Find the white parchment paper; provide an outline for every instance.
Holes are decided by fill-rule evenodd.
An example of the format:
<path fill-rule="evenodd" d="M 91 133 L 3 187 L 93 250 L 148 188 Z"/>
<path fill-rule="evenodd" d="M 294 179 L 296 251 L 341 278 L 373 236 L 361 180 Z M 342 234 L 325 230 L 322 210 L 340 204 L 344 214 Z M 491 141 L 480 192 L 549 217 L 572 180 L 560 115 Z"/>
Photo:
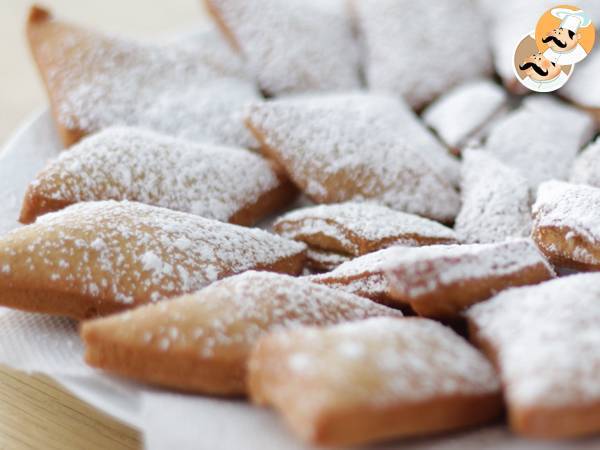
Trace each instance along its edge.
<path fill-rule="evenodd" d="M 82 359 L 83 347 L 77 333 L 77 323 L 71 320 L 8 310 L 0 307 L 0 362 L 20 370 L 48 374 L 76 395 L 114 417 L 141 430 L 148 450 L 174 449 L 183 450 L 309 450 L 286 430 L 279 417 L 272 411 L 254 407 L 244 402 L 178 394 L 158 390 L 106 375 L 86 366 Z M 57 155 L 61 147 L 53 127 L 49 113 L 45 111 L 37 115 L 8 143 L 0 158 L 0 235 L 18 226 L 17 219 L 25 187 L 49 159 Z M 449 450 L 490 449 L 528 450 L 557 449 L 600 449 L 600 440 L 578 441 L 574 443 L 550 443 L 526 441 L 511 435 L 503 424 L 487 428 L 440 437 L 400 442 L 373 447 L 379 449 Z"/>

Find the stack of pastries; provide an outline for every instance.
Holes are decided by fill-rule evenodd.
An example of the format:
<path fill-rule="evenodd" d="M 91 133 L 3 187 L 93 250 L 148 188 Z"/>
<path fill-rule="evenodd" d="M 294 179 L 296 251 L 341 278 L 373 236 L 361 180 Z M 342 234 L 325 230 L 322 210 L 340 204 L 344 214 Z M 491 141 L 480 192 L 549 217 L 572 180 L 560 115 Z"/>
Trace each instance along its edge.
<path fill-rule="evenodd" d="M 496 49 L 487 41 L 486 10 L 473 0 L 430 0 L 425 7 L 406 0 L 334 0 L 316 3 L 299 0 L 204 0 L 215 27 L 166 41 L 147 43 L 91 31 L 54 18 L 49 11 L 33 6 L 26 26 L 36 65 L 46 86 L 55 124 L 66 149 L 30 182 L 19 217 L 24 226 L 0 237 L 0 306 L 78 319 L 88 365 L 140 382 L 200 395 L 244 397 L 255 404 L 274 407 L 297 437 L 315 445 L 342 446 L 456 431 L 506 419 L 512 431 L 527 437 L 558 439 L 600 434 L 600 381 L 594 374 L 600 366 L 600 274 L 573 274 L 600 271 L 600 151 L 592 141 L 598 127 L 591 112 L 552 96 L 511 97 L 493 78 Z M 423 45 L 431 29 L 438 29 L 439 45 Z M 507 88 L 513 82 L 500 73 Z"/>

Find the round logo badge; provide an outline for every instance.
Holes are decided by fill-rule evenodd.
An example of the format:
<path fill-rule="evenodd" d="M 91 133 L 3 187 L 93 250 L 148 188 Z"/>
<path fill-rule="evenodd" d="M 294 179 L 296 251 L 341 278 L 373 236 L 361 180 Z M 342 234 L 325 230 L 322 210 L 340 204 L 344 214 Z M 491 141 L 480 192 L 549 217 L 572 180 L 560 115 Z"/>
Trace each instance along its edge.
<path fill-rule="evenodd" d="M 534 31 L 525 36 L 516 47 L 513 60 L 513 66 L 516 78 L 523 85 L 534 92 L 551 92 L 561 88 L 567 83 L 574 71 L 576 64 L 584 60 L 593 48 L 595 40 L 595 29 L 589 16 L 582 10 L 576 7 L 567 5 L 563 5 L 549 9 L 543 14 L 539 20 Z"/>

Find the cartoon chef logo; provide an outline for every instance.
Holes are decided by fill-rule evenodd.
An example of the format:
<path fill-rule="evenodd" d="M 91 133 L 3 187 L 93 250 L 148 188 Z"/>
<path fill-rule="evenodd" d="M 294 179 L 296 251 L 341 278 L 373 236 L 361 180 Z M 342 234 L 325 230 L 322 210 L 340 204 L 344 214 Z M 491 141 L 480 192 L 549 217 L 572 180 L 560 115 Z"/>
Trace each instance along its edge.
<path fill-rule="evenodd" d="M 595 31 L 590 18 L 584 11 L 573 7 L 564 6 L 551 9 L 541 17 L 536 28 L 536 42 L 547 47 L 543 54 L 547 59 L 561 65 L 572 65 L 581 62 L 593 48 L 595 37 Z"/>
<path fill-rule="evenodd" d="M 566 84 L 574 71 L 576 64 L 584 60 L 593 48 L 595 39 L 595 29 L 589 16 L 581 9 L 567 5 L 562 5 L 549 10 L 540 18 L 534 31 L 523 38 L 516 48 L 513 63 L 515 74 L 519 82 L 529 89 L 538 92 L 551 92 L 561 88 Z"/>

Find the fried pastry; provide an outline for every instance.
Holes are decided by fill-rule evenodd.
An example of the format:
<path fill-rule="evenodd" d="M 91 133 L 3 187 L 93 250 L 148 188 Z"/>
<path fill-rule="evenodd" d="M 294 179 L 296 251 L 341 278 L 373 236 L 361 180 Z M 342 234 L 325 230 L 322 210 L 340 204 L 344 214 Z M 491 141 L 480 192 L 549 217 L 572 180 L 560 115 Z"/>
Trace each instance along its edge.
<path fill-rule="evenodd" d="M 151 44 L 96 33 L 53 19 L 48 11 L 33 6 L 27 26 L 27 33 L 32 52 L 47 89 L 55 121 L 65 146 L 70 146 L 84 136 L 114 125 L 137 126 L 192 140 L 246 147 L 256 144 L 243 125 L 241 113 L 248 101 L 255 101 L 259 96 L 252 82 L 235 77 L 237 72 L 229 71 L 220 64 L 213 64 L 209 58 L 204 58 L 198 53 L 197 45 L 190 46 L 189 41 Z"/>
<path fill-rule="evenodd" d="M 251 71 L 255 74 L 262 90 L 269 96 L 312 91 L 351 90 L 360 86 L 357 44 L 353 38 L 351 23 L 342 1 L 308 2 L 301 0 L 259 0 L 252 2 L 244 0 L 205 0 L 207 8 L 230 42 L 245 58 Z"/>
<path fill-rule="evenodd" d="M 460 241 L 464 243 L 487 243 L 503 241 L 508 238 L 523 237 L 529 236 L 531 229 L 531 196 L 528 181 L 517 170 L 502 163 L 485 151 L 479 150 L 466 150 L 463 156 L 461 189 L 462 201 L 462 206 L 455 222 L 454 228 Z"/>
<path fill-rule="evenodd" d="M 583 270 L 600 270 L 600 188 L 583 185 L 578 185 L 556 181 L 549 181 L 541 185 L 538 190 L 537 199 L 532 209 L 533 213 L 533 229 L 532 236 L 538 246 L 550 261 L 557 266 Z"/>
<path fill-rule="evenodd" d="M 102 200 L 130 200 L 195 214 L 207 218 L 250 226 L 266 215 L 293 201 L 296 190 L 278 167 L 259 156 L 244 149 L 224 147 L 207 144 L 197 144 L 137 128 L 116 128 L 112 127 L 85 139 L 47 166 L 28 187 L 20 218 L 22 223 L 31 223 L 40 215 L 78 202 Z"/>
<path fill-rule="evenodd" d="M 484 424 L 500 416 L 503 409 L 499 381 L 490 363 L 475 349 L 450 329 L 436 322 L 419 318 L 374 318 L 369 320 L 321 328 L 306 328 L 268 335 L 260 339 L 249 360 L 249 390 L 254 403 L 272 406 L 281 413 L 287 424 L 298 436 L 312 444 L 340 447 L 352 446 L 393 438 L 429 435 Z"/>
<path fill-rule="evenodd" d="M 347 255 L 310 248 L 308 248 L 306 252 L 306 266 L 310 271 L 319 273 L 322 272 L 328 272 L 333 270 L 342 264 L 352 259 L 352 257 Z"/>
<path fill-rule="evenodd" d="M 390 297 L 400 304 L 409 304 L 412 310 L 422 316 L 444 320 L 456 319 L 462 310 L 478 302 L 488 299 L 496 293 L 506 288 L 540 283 L 554 277 L 554 271 L 529 238 L 494 244 L 477 244 L 453 246 L 433 246 L 410 249 L 397 249 L 397 256 L 389 255 L 388 260 L 387 274 L 391 291 Z"/>
<path fill-rule="evenodd" d="M 130 202 L 105 201 L 76 204 L 58 212 L 44 215 L 33 224 L 16 230 L 0 238 L 0 305 L 28 311 L 67 316 L 79 319 L 104 315 L 141 305 L 193 292 L 219 279 L 251 269 L 266 270 L 296 274 L 302 271 L 305 245 L 256 229 L 249 229 L 167 209 Z"/>
<path fill-rule="evenodd" d="M 354 256 L 358 256 L 395 245 L 414 246 L 455 243 L 456 239 L 454 231 L 434 221 L 394 210 L 376 204 L 347 202 L 338 204 L 314 206 L 295 210 L 279 218 L 273 225 L 273 230 L 284 237 L 304 242 L 312 249 Z"/>
<path fill-rule="evenodd" d="M 390 295 L 390 285 L 385 273 L 387 268 L 398 256 L 397 247 L 390 247 L 355 258 L 343 263 L 333 270 L 326 273 L 306 276 L 312 282 L 325 285 L 373 300 L 380 304 L 404 307 L 403 303 L 399 305 Z M 400 247 L 400 251 L 408 248 Z"/>
<path fill-rule="evenodd" d="M 401 313 L 356 296 L 313 284 L 301 279 L 283 275 L 251 271 L 215 283 L 197 293 L 159 304 L 146 306 L 114 316 L 84 323 L 81 331 L 86 347 L 86 361 L 93 366 L 137 380 L 192 392 L 225 395 L 243 395 L 246 391 L 246 363 L 253 345 L 259 337 L 270 331 L 289 329 L 304 325 L 326 325 L 378 316 L 401 317 Z"/>
<path fill-rule="evenodd" d="M 381 95 L 354 93 L 281 99 L 253 105 L 247 114 L 247 124 L 260 142 L 263 153 L 279 162 L 284 168 L 293 182 L 316 203 L 338 203 L 348 201 L 371 201 L 399 210 L 446 222 L 453 220 L 459 208 L 459 197 L 453 186 L 453 177 L 445 175 L 441 167 L 457 168 L 455 159 L 438 159 L 453 157 L 442 151 L 433 153 L 417 145 L 424 142 L 422 125 L 404 121 L 408 116 L 400 101 Z M 415 142 L 410 140 L 411 136 L 416 136 Z"/>
<path fill-rule="evenodd" d="M 571 169 L 569 180 L 570 182 L 578 184 L 585 184 L 600 188 L 600 139 L 596 139 L 593 143 L 588 146 L 575 160 Z"/>
<path fill-rule="evenodd" d="M 568 177 L 569 169 L 578 152 L 593 136 L 596 130 L 595 123 L 590 115 L 567 105 L 547 95 L 538 95 L 525 99 L 521 107 L 502 118 L 491 129 L 484 148 L 500 161 L 517 170 L 528 179 L 532 187 L 537 187 L 541 182 L 552 179 L 564 179 Z"/>
<path fill-rule="evenodd" d="M 447 146 L 456 154 L 460 154 L 463 148 L 485 136 L 486 131 L 491 123 L 499 118 L 506 109 L 506 105 L 508 98 L 506 92 L 498 85 L 487 79 L 480 79 L 467 82 L 458 86 L 440 97 L 425 110 L 422 116 L 425 123 L 432 128 Z"/>
<path fill-rule="evenodd" d="M 477 6 L 468 0 L 448 2 L 444 0 L 429 0 L 425 9 L 421 4 L 405 0 L 353 0 L 353 6 L 356 13 L 358 26 L 365 44 L 366 76 L 369 88 L 378 91 L 388 91 L 404 97 L 415 109 L 419 109 L 452 87 L 464 81 L 491 73 L 492 62 L 483 18 Z M 472 41 L 476 35 L 477 45 Z"/>
<path fill-rule="evenodd" d="M 489 301 L 476 305 L 467 311 L 471 338 L 495 363 L 502 379 L 510 426 L 513 431 L 528 437 L 548 439 L 562 439 L 600 433 L 600 393 L 597 373 L 600 366 L 600 336 L 597 331 L 600 318 L 600 274 L 580 274 L 560 278 L 537 286 L 507 290 Z"/>

